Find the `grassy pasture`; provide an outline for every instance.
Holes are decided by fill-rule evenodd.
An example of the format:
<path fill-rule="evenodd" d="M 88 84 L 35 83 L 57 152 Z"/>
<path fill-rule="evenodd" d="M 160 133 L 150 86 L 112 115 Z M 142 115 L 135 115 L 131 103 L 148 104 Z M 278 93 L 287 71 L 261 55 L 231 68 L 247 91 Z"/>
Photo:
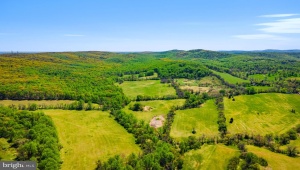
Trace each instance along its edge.
<path fill-rule="evenodd" d="M 201 86 L 208 86 L 212 85 L 213 86 L 221 86 L 222 84 L 221 82 L 217 77 L 213 76 L 206 76 L 208 77 L 204 77 L 199 80 L 200 87 Z"/>
<path fill-rule="evenodd" d="M 181 86 L 198 86 L 199 84 L 199 80 L 192 80 L 181 78 L 179 79 L 175 79 L 175 83 L 176 82 Z"/>
<path fill-rule="evenodd" d="M 158 80 L 147 80 L 145 81 L 126 81 L 119 85 L 122 88 L 125 95 L 131 99 L 135 99 L 137 95 L 157 96 L 161 97 L 167 95 L 176 95 L 175 89 L 173 87 L 168 84 L 163 84 Z"/>
<path fill-rule="evenodd" d="M 228 147 L 224 145 L 204 145 L 200 147 L 202 148 L 201 149 L 189 151 L 190 152 L 185 153 L 184 158 L 184 162 L 183 169 L 188 170 L 205 169 L 213 170 L 226 169 L 229 159 L 239 154 L 239 150 Z"/>
<path fill-rule="evenodd" d="M 22 105 L 27 105 L 35 103 L 35 104 L 39 105 L 54 106 L 62 104 L 70 104 L 74 102 L 73 100 L 0 100 L 0 105 L 6 106 L 13 105 L 11 104 L 18 106 L 19 104 Z"/>
<path fill-rule="evenodd" d="M 270 89 L 271 88 L 273 87 L 265 86 L 250 86 L 254 88 L 256 92 L 265 91 Z"/>
<path fill-rule="evenodd" d="M 128 106 L 126 106 L 123 110 L 127 113 L 133 113 L 133 114 L 136 118 L 140 120 L 144 120 L 148 123 L 154 116 L 162 115 L 165 117 L 170 110 L 172 106 L 181 106 L 184 104 L 185 100 L 183 99 L 178 99 L 174 100 L 164 100 L 146 101 L 142 101 L 137 103 L 141 103 L 144 106 L 149 106 L 153 109 L 152 110 L 147 112 L 143 111 L 135 111 L 129 110 L 129 107 L 135 103 L 137 102 L 131 102 Z"/>
<path fill-rule="evenodd" d="M 265 94 L 248 95 L 240 96 L 236 96 L 234 101 L 228 98 L 224 98 L 225 113 L 227 120 L 227 127 L 229 132 L 233 133 L 244 132 L 257 134 L 278 133 L 282 133 L 290 129 L 296 125 L 300 123 L 300 96 L 296 94 L 284 94 L 269 93 Z M 233 118 L 234 120 L 232 124 L 229 123 L 230 118 Z M 291 109 L 295 109 L 297 113 L 291 113 Z"/>
<path fill-rule="evenodd" d="M 286 78 L 289 80 L 300 80 L 300 77 L 288 77 L 290 78 Z"/>
<path fill-rule="evenodd" d="M 118 154 L 126 156 L 133 152 L 138 153 L 142 150 L 135 144 L 133 136 L 127 133 L 125 129 L 109 117 L 109 113 L 98 111 L 78 111 L 56 110 L 45 110 L 44 112 L 52 118 L 58 131 L 59 139 L 63 147 L 61 151 L 61 157 L 63 161 L 62 168 L 63 170 L 76 169 L 94 169 L 96 166 L 96 161 L 100 159 L 104 161 L 110 157 Z"/>
<path fill-rule="evenodd" d="M 265 80 L 271 81 L 275 81 L 275 77 L 278 77 L 275 75 L 270 75 L 270 76 L 263 74 L 253 74 L 255 75 L 250 75 L 249 74 L 248 79 L 253 79 L 258 81 Z"/>
<path fill-rule="evenodd" d="M 219 92 L 219 90 L 223 89 L 226 87 L 222 87 L 222 83 L 221 82 L 217 77 L 211 76 L 206 76 L 208 77 L 204 77 L 199 80 L 180 79 L 176 79 L 175 81 L 179 84 L 181 89 L 186 90 L 192 90 L 195 92 L 205 93 L 212 94 L 218 94 Z"/>
<path fill-rule="evenodd" d="M 207 136 L 217 136 L 218 134 L 218 126 L 217 122 L 218 118 L 218 113 L 216 107 L 214 103 L 214 100 L 210 100 L 203 104 L 201 108 L 196 108 L 184 110 L 180 110 L 176 111 L 176 113 L 173 124 L 172 126 L 170 135 L 175 138 L 178 138 L 191 136 L 195 135 L 196 136 L 201 136 L 204 134 Z M 197 133 L 192 135 L 192 131 L 194 127 Z"/>
<path fill-rule="evenodd" d="M 245 80 L 231 75 L 227 73 L 223 73 L 212 70 L 213 73 L 220 76 L 227 82 L 231 84 L 242 83 L 249 83 L 249 80 Z"/>
<path fill-rule="evenodd" d="M 300 165 L 300 157 L 293 158 L 283 154 L 275 153 L 263 148 L 256 147 L 251 145 L 247 145 L 248 152 L 252 152 L 258 156 L 263 158 L 267 160 L 269 169 L 278 170 L 294 170 L 299 169 Z"/>

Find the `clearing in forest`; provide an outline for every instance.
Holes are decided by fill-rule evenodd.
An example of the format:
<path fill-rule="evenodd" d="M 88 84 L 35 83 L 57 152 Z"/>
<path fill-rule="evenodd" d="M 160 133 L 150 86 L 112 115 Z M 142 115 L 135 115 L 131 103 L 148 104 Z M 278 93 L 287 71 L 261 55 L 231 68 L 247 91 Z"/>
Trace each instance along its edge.
<path fill-rule="evenodd" d="M 193 90 L 194 92 L 207 93 L 211 95 L 218 94 L 220 90 L 225 88 L 227 87 L 223 86 L 221 82 L 217 77 L 213 76 L 207 76 L 200 79 L 201 80 L 197 80 L 181 79 L 175 79 L 175 83 L 176 81 L 179 85 L 181 89 L 186 90 Z"/>
<path fill-rule="evenodd" d="M 15 105 L 15 106 L 22 105 L 26 105 L 26 106 L 30 104 L 44 105 L 47 106 L 53 106 L 66 104 L 70 104 L 74 102 L 75 101 L 69 100 L 0 100 L 0 105 L 6 106 Z"/>
<path fill-rule="evenodd" d="M 136 102 L 132 102 L 127 106 L 123 109 L 126 113 L 132 113 L 136 118 L 140 120 L 144 120 L 146 123 L 150 122 L 150 121 L 153 117 L 161 115 L 165 117 L 167 117 L 166 116 L 172 107 L 173 106 L 181 106 L 184 104 L 185 100 L 183 99 L 177 99 L 173 100 L 162 100 L 144 101 L 139 102 L 137 103 L 141 103 L 144 106 L 151 108 L 146 111 L 135 111 L 129 110 L 130 106 L 133 106 Z"/>
<path fill-rule="evenodd" d="M 227 73 L 219 72 L 212 70 L 213 73 L 220 76 L 227 82 L 231 84 L 242 83 L 247 83 L 251 82 L 249 80 L 245 80 L 231 75 Z"/>
<path fill-rule="evenodd" d="M 236 96 L 234 102 L 232 99 L 224 98 L 225 116 L 227 120 L 227 128 L 230 133 L 238 133 L 259 134 L 263 135 L 269 133 L 283 133 L 300 123 L 300 96 L 297 94 L 288 94 L 270 93 L 265 94 L 247 95 L 240 96 Z M 232 117 L 234 122 L 230 125 L 229 121 Z M 292 109 L 296 110 L 296 114 L 291 112 Z"/>
<path fill-rule="evenodd" d="M 105 161 L 109 158 L 117 154 L 127 156 L 132 153 L 137 153 L 141 152 L 140 148 L 135 143 L 134 137 L 130 134 L 120 125 L 111 118 L 107 112 L 95 111 L 80 111 L 58 110 L 44 110 L 45 114 L 49 115 L 53 120 L 58 132 L 60 142 L 63 147 L 61 150 L 61 157 L 63 161 L 62 168 L 63 170 L 76 169 L 95 169 L 97 160 Z"/>
<path fill-rule="evenodd" d="M 248 152 L 252 152 L 258 156 L 263 158 L 267 160 L 268 164 L 268 165 L 267 169 L 282 170 L 294 170 L 299 169 L 300 165 L 300 157 L 293 158 L 283 154 L 277 153 L 272 152 L 267 149 L 254 146 L 250 145 L 247 145 Z"/>
<path fill-rule="evenodd" d="M 174 113 L 176 113 L 172 126 L 170 135 L 175 138 L 178 138 L 192 136 L 202 136 L 203 134 L 206 136 L 218 136 L 218 123 L 217 125 L 218 117 L 218 112 L 215 105 L 214 100 L 208 100 L 207 102 L 203 104 L 200 108 L 196 108 L 184 110 L 178 110 Z M 196 134 L 192 134 L 192 129 L 196 129 Z"/>
<path fill-rule="evenodd" d="M 207 170 L 205 169 L 213 170 L 226 169 L 230 159 L 235 156 L 239 156 L 239 150 L 235 149 L 234 148 L 219 144 L 217 145 L 208 145 L 206 144 L 200 147 L 202 149 L 192 150 L 184 154 L 184 165 L 183 169 L 186 170 L 196 170 L 200 169 Z"/>
<path fill-rule="evenodd" d="M 175 89 L 169 84 L 164 84 L 160 83 L 160 80 L 146 80 L 144 81 L 126 81 L 119 85 L 123 90 L 124 94 L 131 99 L 135 99 L 138 95 L 142 95 L 154 97 L 155 96 L 162 97 L 168 95 L 176 95 Z"/>

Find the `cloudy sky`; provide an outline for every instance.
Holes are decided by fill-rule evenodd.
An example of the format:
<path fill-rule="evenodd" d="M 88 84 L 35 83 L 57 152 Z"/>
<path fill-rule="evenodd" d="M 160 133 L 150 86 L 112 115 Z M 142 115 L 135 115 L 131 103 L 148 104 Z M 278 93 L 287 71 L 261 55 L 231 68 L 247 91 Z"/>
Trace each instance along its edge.
<path fill-rule="evenodd" d="M 111 51 L 161 51 L 175 49 L 187 50 L 192 49 L 225 50 L 251 50 L 274 49 L 300 49 L 300 0 L 294 0 L 169 0 L 63 0 L 53 0 L 49 1 L 33 0 L 0 0 L 0 51 L 84 51 L 88 50 Z"/>

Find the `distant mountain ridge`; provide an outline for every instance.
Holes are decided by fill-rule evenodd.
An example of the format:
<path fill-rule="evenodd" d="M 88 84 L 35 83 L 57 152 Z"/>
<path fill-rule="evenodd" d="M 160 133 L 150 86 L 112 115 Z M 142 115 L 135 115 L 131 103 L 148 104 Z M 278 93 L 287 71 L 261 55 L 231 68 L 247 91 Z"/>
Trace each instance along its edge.
<path fill-rule="evenodd" d="M 300 49 L 283 50 L 272 49 L 268 49 L 264 50 L 249 50 L 251 51 L 243 50 L 233 50 L 225 51 L 227 50 L 217 51 L 220 52 L 232 54 L 236 54 L 251 53 L 267 53 L 271 52 L 282 53 L 300 53 Z"/>

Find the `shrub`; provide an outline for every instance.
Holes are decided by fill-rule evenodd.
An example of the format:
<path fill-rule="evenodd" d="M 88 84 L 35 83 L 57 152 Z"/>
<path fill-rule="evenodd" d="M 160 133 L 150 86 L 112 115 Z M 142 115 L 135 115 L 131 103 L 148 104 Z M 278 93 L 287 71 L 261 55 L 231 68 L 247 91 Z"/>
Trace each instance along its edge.
<path fill-rule="evenodd" d="M 238 157 L 234 157 L 229 160 L 229 164 L 227 165 L 227 169 L 230 170 L 237 170 L 239 164 L 240 158 Z"/>
<path fill-rule="evenodd" d="M 129 110 L 136 111 L 143 111 L 143 107 L 141 103 L 136 103 L 128 109 L 131 109 Z"/>

